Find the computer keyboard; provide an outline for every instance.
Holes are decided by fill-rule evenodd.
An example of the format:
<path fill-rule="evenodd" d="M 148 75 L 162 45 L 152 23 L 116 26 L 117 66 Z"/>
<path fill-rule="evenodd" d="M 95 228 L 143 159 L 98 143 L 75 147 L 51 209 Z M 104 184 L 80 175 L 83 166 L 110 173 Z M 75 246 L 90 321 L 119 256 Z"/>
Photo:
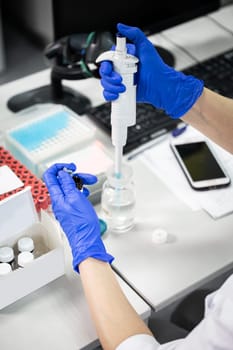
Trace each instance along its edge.
<path fill-rule="evenodd" d="M 127 142 L 123 150 L 124 154 L 126 154 L 142 145 L 175 128 L 180 121 L 172 119 L 161 110 L 155 108 L 149 104 L 137 103 L 137 108 L 136 112 L 137 118 L 136 125 L 132 126 L 128 128 L 128 135 Z M 208 59 L 200 63 L 198 63 L 182 71 L 186 74 L 190 74 L 204 81 L 206 87 L 227 97 L 233 98 L 233 49 Z M 110 112 L 111 104 L 107 102 L 95 107 L 89 109 L 87 113 L 92 120 L 99 127 L 106 131 L 110 135 L 111 131 L 110 118 Z"/>
<path fill-rule="evenodd" d="M 136 117 L 137 121 L 135 125 L 128 128 L 127 142 L 123 149 L 123 153 L 125 154 L 135 149 L 141 145 L 154 139 L 161 135 L 166 133 L 176 127 L 178 121 L 170 118 L 161 110 L 156 109 L 152 106 L 148 104 L 141 103 L 137 103 L 136 110 Z M 111 107 L 111 103 L 105 103 L 91 109 L 87 113 L 97 125 L 104 129 L 107 133 L 111 133 L 110 117 Z"/>
<path fill-rule="evenodd" d="M 194 65 L 182 71 L 186 74 L 190 74 L 204 81 L 205 86 L 214 91 L 218 93 L 227 97 L 233 98 L 233 49 L 232 49 L 225 52 Z"/>

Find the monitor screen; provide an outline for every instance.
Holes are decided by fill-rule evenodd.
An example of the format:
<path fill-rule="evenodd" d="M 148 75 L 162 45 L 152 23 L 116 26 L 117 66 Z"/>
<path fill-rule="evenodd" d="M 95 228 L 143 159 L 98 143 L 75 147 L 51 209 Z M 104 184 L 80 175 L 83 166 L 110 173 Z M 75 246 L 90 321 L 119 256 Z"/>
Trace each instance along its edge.
<path fill-rule="evenodd" d="M 220 4 L 220 0 L 194 0 L 182 1 L 184 0 L 168 1 L 164 0 L 151 2 L 152 1 L 134 0 L 131 5 L 129 1 L 123 0 L 112 1 L 106 0 L 93 1 L 93 2 L 73 0 L 53 0 L 54 32 L 54 39 L 57 40 L 64 36 L 76 33 L 88 33 L 94 31 L 107 31 L 116 32 L 116 24 L 119 22 L 130 25 L 139 27 L 148 35 L 153 34 L 202 15 L 204 15 L 219 8 Z"/>

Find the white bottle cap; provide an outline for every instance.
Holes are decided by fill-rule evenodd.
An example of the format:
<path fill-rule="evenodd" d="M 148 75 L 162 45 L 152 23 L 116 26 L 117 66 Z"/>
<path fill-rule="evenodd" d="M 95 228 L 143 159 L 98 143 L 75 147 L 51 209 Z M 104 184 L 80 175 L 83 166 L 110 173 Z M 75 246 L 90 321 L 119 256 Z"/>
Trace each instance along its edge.
<path fill-rule="evenodd" d="M 12 270 L 11 265 L 8 263 L 0 263 L 0 275 L 5 275 L 11 272 Z"/>
<path fill-rule="evenodd" d="M 31 252 L 34 250 L 34 243 L 32 238 L 28 237 L 23 237 L 19 239 L 17 244 L 18 248 L 19 251 L 22 252 L 26 251 Z"/>
<path fill-rule="evenodd" d="M 34 256 L 31 252 L 25 251 L 23 252 L 21 252 L 18 256 L 18 265 L 22 267 L 23 267 L 32 261 L 33 261 L 34 257 Z"/>
<path fill-rule="evenodd" d="M 12 248 L 10 247 L 4 246 L 6 247 L 1 247 L 0 250 L 0 262 L 5 263 L 12 262 L 14 259 L 14 252 Z"/>
<path fill-rule="evenodd" d="M 156 228 L 152 234 L 152 239 L 153 243 L 157 244 L 161 244 L 166 243 L 168 235 L 166 230 L 161 228 L 157 228 L 157 230 Z"/>

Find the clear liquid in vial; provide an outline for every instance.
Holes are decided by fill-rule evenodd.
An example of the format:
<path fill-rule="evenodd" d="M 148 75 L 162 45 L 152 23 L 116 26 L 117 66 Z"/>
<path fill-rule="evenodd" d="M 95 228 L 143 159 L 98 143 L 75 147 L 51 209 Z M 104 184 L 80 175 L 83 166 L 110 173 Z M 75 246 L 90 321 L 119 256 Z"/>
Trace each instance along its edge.
<path fill-rule="evenodd" d="M 132 228 L 134 224 L 134 203 L 130 202 L 130 203 L 121 204 L 120 206 L 113 202 L 106 202 L 102 204 L 102 209 L 104 217 L 104 218 L 108 224 L 109 227 L 112 231 L 120 233 L 126 232 Z"/>
<path fill-rule="evenodd" d="M 130 230 L 134 226 L 135 208 L 135 194 L 134 185 L 132 179 L 132 175 L 133 175 L 131 167 L 125 164 L 122 168 L 122 173 L 120 178 L 115 176 L 114 169 L 110 168 L 107 174 L 107 179 L 103 186 L 101 201 L 102 214 L 104 219 L 107 223 L 108 228 L 112 231 L 120 233 Z"/>

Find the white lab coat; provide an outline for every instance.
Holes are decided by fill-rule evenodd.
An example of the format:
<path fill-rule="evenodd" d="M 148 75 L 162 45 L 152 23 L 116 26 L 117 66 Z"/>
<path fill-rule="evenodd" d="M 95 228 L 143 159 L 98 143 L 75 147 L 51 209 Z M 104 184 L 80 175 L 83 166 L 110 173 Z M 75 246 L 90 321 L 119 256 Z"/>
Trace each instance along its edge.
<path fill-rule="evenodd" d="M 148 335 L 136 335 L 129 338 L 124 341 L 118 346 L 116 350 L 193 350 L 233 350 L 233 275 L 231 275 L 217 291 L 207 296 L 205 302 L 205 315 L 202 321 L 189 333 L 187 337 L 164 344 L 160 345 L 154 338 Z"/>

